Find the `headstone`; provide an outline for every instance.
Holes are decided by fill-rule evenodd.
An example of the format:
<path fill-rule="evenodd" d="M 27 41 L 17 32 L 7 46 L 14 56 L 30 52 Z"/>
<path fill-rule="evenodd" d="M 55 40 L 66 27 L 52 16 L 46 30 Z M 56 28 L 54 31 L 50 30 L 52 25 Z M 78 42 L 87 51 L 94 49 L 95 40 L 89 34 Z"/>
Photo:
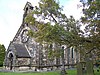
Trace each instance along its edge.
<path fill-rule="evenodd" d="M 94 75 L 93 68 L 93 64 L 92 60 L 90 60 L 86 62 L 87 74 L 88 75 Z"/>
<path fill-rule="evenodd" d="M 81 63 L 78 63 L 77 66 L 77 75 L 83 75 L 82 72 L 82 68 L 80 67 L 82 67 Z"/>
<path fill-rule="evenodd" d="M 86 73 L 86 62 L 81 62 L 77 64 L 77 75 L 85 75 Z"/>
<path fill-rule="evenodd" d="M 92 60 L 89 60 L 85 62 L 81 62 L 77 64 L 77 75 L 94 75 L 93 68 L 93 64 Z"/>

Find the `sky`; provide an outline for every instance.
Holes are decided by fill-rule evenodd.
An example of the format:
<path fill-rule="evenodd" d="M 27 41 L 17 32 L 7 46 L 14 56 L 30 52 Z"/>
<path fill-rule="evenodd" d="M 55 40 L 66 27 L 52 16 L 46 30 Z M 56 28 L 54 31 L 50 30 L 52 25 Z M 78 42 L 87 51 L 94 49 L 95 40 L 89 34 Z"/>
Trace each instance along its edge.
<path fill-rule="evenodd" d="M 9 44 L 11 40 L 12 41 L 19 28 L 22 23 L 23 13 L 24 13 L 23 9 L 27 1 L 32 3 L 33 6 L 36 6 L 37 5 L 39 0 L 0 0 L 0 44 L 4 44 L 7 50 L 7 48 Z M 77 4 L 80 4 L 79 0 L 58 0 L 60 1 L 60 5 L 63 5 L 64 7 L 64 12 L 67 16 L 72 15 L 77 19 L 81 18 L 80 17 L 79 13 L 80 15 L 81 13 L 81 9 L 79 9 L 77 8 Z"/>

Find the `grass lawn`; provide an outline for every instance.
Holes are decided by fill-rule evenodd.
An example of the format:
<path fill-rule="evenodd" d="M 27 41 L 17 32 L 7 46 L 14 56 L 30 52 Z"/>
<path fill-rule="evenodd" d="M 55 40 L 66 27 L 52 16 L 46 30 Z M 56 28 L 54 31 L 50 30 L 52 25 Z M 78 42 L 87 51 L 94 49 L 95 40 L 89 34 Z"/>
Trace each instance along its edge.
<path fill-rule="evenodd" d="M 7 73 L 2 73 L 1 71 L 0 75 L 59 75 L 59 72 L 46 72 L 34 73 L 30 72 L 32 73 L 12 73 L 14 72 L 9 73 L 5 72 Z"/>
<path fill-rule="evenodd" d="M 16 73 L 10 72 L 12 73 L 8 72 L 10 73 L 5 72 L 7 73 L 0 72 L 0 75 L 60 75 L 60 72 L 46 72 L 34 73 Z M 77 75 L 77 74 L 76 70 L 68 70 L 67 72 L 69 73 L 66 75 Z M 95 71 L 95 75 L 100 75 L 100 72 Z"/>

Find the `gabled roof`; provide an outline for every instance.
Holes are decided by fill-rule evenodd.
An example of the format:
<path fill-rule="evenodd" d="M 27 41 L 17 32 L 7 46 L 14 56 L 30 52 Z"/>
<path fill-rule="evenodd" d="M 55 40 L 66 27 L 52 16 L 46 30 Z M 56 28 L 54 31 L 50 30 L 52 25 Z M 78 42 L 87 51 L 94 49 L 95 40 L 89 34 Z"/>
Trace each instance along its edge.
<path fill-rule="evenodd" d="M 16 56 L 19 58 L 31 58 L 31 57 L 28 52 L 24 45 L 22 44 L 14 44 L 14 45 L 16 52 Z"/>
<path fill-rule="evenodd" d="M 33 8 L 32 4 L 29 2 L 27 2 L 23 10 L 24 10 L 28 7 L 26 6 L 31 7 Z"/>

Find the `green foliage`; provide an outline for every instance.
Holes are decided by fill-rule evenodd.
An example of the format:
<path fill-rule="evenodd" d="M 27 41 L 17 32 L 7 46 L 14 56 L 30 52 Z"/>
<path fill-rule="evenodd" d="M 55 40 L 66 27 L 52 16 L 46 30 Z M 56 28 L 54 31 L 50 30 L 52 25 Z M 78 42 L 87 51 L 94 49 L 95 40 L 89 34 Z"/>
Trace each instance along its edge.
<path fill-rule="evenodd" d="M 97 16 L 98 12 L 100 12 L 100 8 L 99 10 L 100 6 L 100 0 L 96 0 L 94 1 L 90 1 L 88 2 L 88 6 L 87 7 L 89 8 L 84 8 L 84 9 L 83 13 L 84 11 L 86 12 L 82 14 L 84 14 L 84 17 L 81 18 L 81 22 L 82 22 L 84 26 L 85 24 L 84 35 L 83 33 L 84 37 L 84 40 L 83 45 L 82 45 L 85 51 L 85 53 L 90 55 L 90 57 L 91 57 L 95 55 L 96 56 L 100 56 L 100 21 Z"/>
<path fill-rule="evenodd" d="M 6 73 L 0 72 L 0 75 L 20 75 L 18 74 L 23 75 L 60 75 L 60 72 L 58 71 L 54 71 L 56 72 L 42 72 L 44 73 L 40 72 L 41 73 L 37 72 L 39 73 L 32 72 L 34 73 L 21 73 L 11 72 L 13 73 L 5 72 Z M 77 71 L 75 70 L 68 70 L 67 69 L 68 73 L 67 75 L 77 75 Z M 94 71 L 95 75 L 100 75 L 100 72 L 97 72 L 95 69 Z"/>
<path fill-rule="evenodd" d="M 36 41 L 43 44 L 45 43 L 49 45 L 51 44 L 55 44 L 60 46 L 59 49 L 57 49 L 55 47 L 54 51 L 49 52 L 49 54 L 51 54 L 54 56 L 59 56 L 60 54 L 59 50 L 60 50 L 62 44 L 63 45 L 67 45 L 67 47 L 75 46 L 75 48 L 79 48 L 79 45 L 83 43 L 81 43 L 81 38 L 80 34 L 83 32 L 80 30 L 80 26 L 79 21 L 76 21 L 73 16 L 70 16 L 70 18 L 67 18 L 67 16 L 61 12 L 63 11 L 59 4 L 54 0 L 40 0 L 39 5 L 40 6 L 35 6 L 33 12 L 28 15 L 27 14 L 26 21 L 27 22 L 30 24 L 30 22 L 33 27 L 35 26 L 37 29 L 37 31 L 33 32 L 31 30 L 29 31 L 29 35 L 33 37 L 33 39 L 34 37 Z M 48 55 L 50 56 L 52 55 Z"/>
<path fill-rule="evenodd" d="M 5 55 L 5 46 L 0 44 L 0 66 L 2 66 L 4 61 Z"/>
<path fill-rule="evenodd" d="M 59 72 L 44 72 L 38 73 L 40 72 L 36 73 L 34 72 L 32 73 L 15 73 L 17 72 L 13 73 L 14 72 L 11 73 L 7 72 L 9 73 L 4 73 L 0 72 L 0 75 L 60 75 Z"/>
<path fill-rule="evenodd" d="M 25 22 L 31 24 L 29 25 L 34 25 L 35 18 L 31 16 L 33 16 L 33 13 L 30 13 L 30 15 L 29 13 L 25 19 Z"/>
<path fill-rule="evenodd" d="M 87 8 L 84 8 L 84 16 L 79 20 L 81 21 L 77 21 L 72 17 L 74 16 L 70 16 L 70 18 L 67 18 L 67 16 L 61 12 L 63 11 L 59 4 L 54 0 L 40 0 L 39 5 L 40 6 L 35 6 L 35 7 L 32 13 L 28 15 L 27 14 L 26 21 L 27 22 L 32 25 L 37 27 L 37 31 L 35 32 L 29 31 L 29 34 L 33 37 L 35 37 L 37 42 L 50 44 L 54 43 L 61 46 L 62 45 L 67 45 L 67 47 L 69 47 L 73 46 L 77 51 L 81 53 L 82 57 L 83 58 L 84 58 L 94 53 L 98 56 L 100 55 L 100 24 L 100 20 L 96 19 L 95 15 L 96 15 L 98 14 L 96 13 L 100 11 L 99 6 L 100 8 L 100 2 L 99 0 L 90 2 L 89 0 Z M 85 28 L 83 32 L 80 28 L 83 25 L 85 25 Z"/>

